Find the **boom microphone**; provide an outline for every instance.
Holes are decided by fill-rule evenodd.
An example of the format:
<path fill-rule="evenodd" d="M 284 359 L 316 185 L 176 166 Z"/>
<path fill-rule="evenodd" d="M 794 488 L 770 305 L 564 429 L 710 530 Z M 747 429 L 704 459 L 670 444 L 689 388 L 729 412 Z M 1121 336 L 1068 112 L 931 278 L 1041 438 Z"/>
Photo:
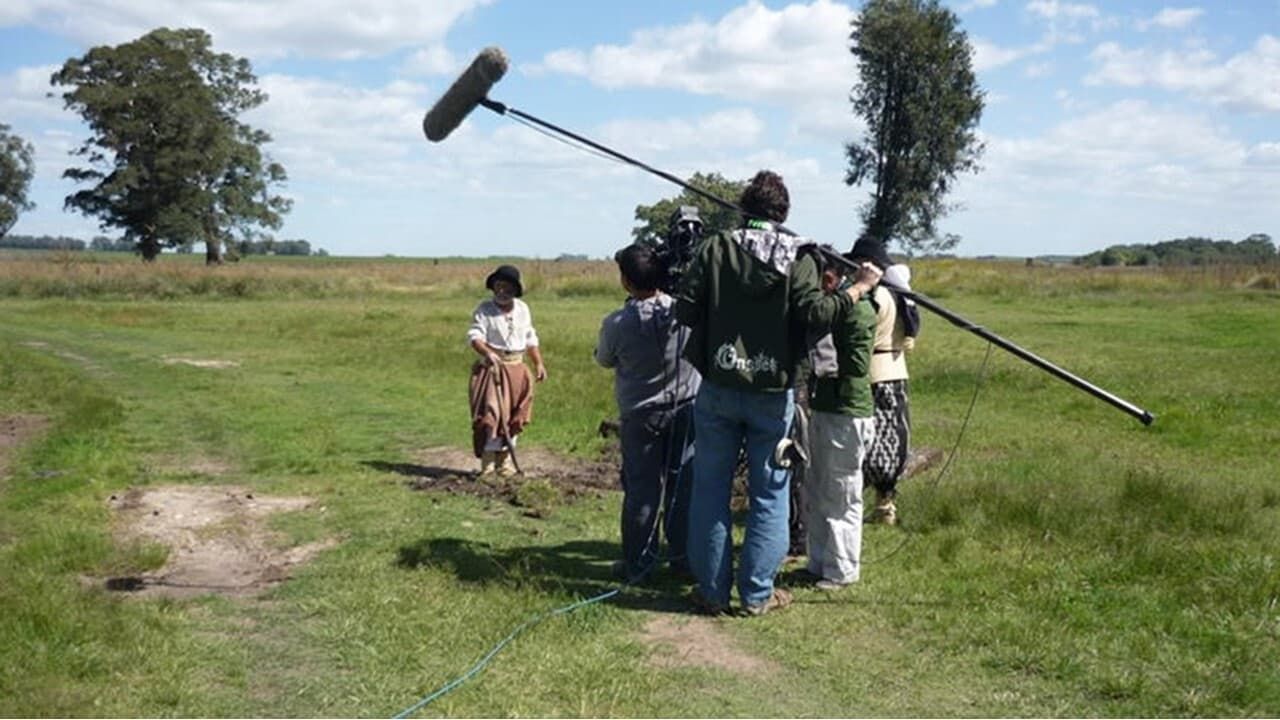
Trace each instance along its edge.
<path fill-rule="evenodd" d="M 490 46 L 481 51 L 470 65 L 426 114 L 423 121 L 423 129 L 428 141 L 439 142 L 446 138 L 485 97 L 491 87 L 503 77 L 508 67 L 508 58 L 500 47 Z"/>
<path fill-rule="evenodd" d="M 746 216 L 746 212 L 736 204 L 676 177 L 592 140 L 517 109 L 487 98 L 487 92 L 505 73 L 509 62 L 505 54 L 499 47 L 488 47 L 483 50 L 424 117 L 423 128 L 429 141 L 438 142 L 447 137 L 478 104 L 500 115 L 509 115 L 615 159 L 646 171 L 720 206 Z M 943 317 L 956 326 L 983 338 L 1027 362 L 1135 417 L 1145 425 L 1150 425 L 1155 419 L 1151 413 L 1082 379 L 954 313 L 921 294 L 883 282 L 907 298 Z M 819 248 L 820 252 L 830 261 L 856 271 L 854 264 L 839 254 Z M 789 234 L 796 234 L 778 224 L 776 230 Z"/>

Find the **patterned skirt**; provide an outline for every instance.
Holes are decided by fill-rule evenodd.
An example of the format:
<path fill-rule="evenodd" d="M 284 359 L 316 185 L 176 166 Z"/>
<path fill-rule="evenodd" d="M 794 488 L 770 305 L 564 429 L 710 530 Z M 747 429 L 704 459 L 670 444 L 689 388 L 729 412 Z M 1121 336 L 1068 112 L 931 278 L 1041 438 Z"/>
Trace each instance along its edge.
<path fill-rule="evenodd" d="M 896 380 L 872 384 L 874 403 L 875 437 L 864 461 L 864 483 L 874 487 L 881 495 L 893 493 L 908 460 L 910 432 L 910 419 L 907 380 Z"/>

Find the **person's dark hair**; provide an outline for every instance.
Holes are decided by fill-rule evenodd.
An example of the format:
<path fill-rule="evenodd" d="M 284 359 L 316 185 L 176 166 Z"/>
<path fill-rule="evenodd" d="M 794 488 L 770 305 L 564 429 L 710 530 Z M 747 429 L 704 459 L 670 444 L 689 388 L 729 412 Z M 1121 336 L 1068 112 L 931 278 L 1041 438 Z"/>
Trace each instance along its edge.
<path fill-rule="evenodd" d="M 663 277 L 663 270 L 656 254 L 649 246 L 634 244 L 626 247 L 616 253 L 615 259 L 619 266 L 622 276 L 636 289 L 643 292 L 655 290 L 660 288 Z"/>
<path fill-rule="evenodd" d="M 739 204 L 751 217 L 780 223 L 785 222 L 789 213 L 789 193 L 780 175 L 768 170 L 761 170 L 752 179 L 740 196 Z"/>

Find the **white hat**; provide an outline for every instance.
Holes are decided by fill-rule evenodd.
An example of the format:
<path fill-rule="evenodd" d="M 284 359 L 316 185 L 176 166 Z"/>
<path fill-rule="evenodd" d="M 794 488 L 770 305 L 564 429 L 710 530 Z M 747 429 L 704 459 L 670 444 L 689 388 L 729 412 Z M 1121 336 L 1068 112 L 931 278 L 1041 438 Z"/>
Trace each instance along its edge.
<path fill-rule="evenodd" d="M 883 274 L 883 279 L 892 285 L 910 290 L 911 271 L 907 265 L 901 263 L 897 263 L 886 268 Z"/>

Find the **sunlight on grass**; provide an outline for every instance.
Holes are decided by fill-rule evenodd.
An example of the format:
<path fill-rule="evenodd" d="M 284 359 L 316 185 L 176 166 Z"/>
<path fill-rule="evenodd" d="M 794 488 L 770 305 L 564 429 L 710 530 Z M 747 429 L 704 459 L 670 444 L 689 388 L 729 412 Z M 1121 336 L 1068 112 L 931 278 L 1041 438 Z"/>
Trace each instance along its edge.
<path fill-rule="evenodd" d="M 74 257 L 8 254 L 0 265 L 0 416 L 40 417 L 25 444 L 8 450 L 0 487 L 0 716 L 389 716 L 460 675 L 523 621 L 614 587 L 608 564 L 618 555 L 617 493 L 566 498 L 545 478 L 527 478 L 515 503 L 410 489 L 412 478 L 386 469 L 418 463 L 423 448 L 468 446 L 466 323 L 494 263 L 442 260 L 256 258 L 216 269 L 167 255 L 155 266 L 85 252 Z M 654 662 L 640 631 L 654 616 L 685 622 L 684 584 L 667 577 L 609 602 L 544 621 L 507 648 L 478 677 L 423 711 L 422 716 L 1260 716 L 1280 713 L 1280 494 L 1275 481 L 1280 415 L 1274 369 L 1280 365 L 1280 295 L 1267 278 L 1275 268 L 1097 269 L 931 259 L 914 264 L 919 289 L 972 320 L 1158 415 L 1150 429 L 1046 374 L 929 315 L 912 366 L 914 443 L 948 452 L 964 429 L 956 456 L 903 486 L 900 528 L 867 527 L 863 582 L 836 595 L 799 587 L 794 607 L 759 620 L 707 620 L 742 653 L 769 660 L 764 675 Z M 337 542 L 262 597 L 143 599 L 105 591 L 101 578 L 144 573 L 164 566 L 170 548 L 116 539 L 108 498 L 131 487 L 195 483 L 310 498 L 308 509 L 271 519 L 281 543 Z M 612 262 L 520 261 L 551 377 L 538 387 L 534 417 L 521 445 L 593 459 L 609 445 L 595 430 L 615 413 L 610 376 L 590 359 L 600 321 L 623 297 Z"/>

